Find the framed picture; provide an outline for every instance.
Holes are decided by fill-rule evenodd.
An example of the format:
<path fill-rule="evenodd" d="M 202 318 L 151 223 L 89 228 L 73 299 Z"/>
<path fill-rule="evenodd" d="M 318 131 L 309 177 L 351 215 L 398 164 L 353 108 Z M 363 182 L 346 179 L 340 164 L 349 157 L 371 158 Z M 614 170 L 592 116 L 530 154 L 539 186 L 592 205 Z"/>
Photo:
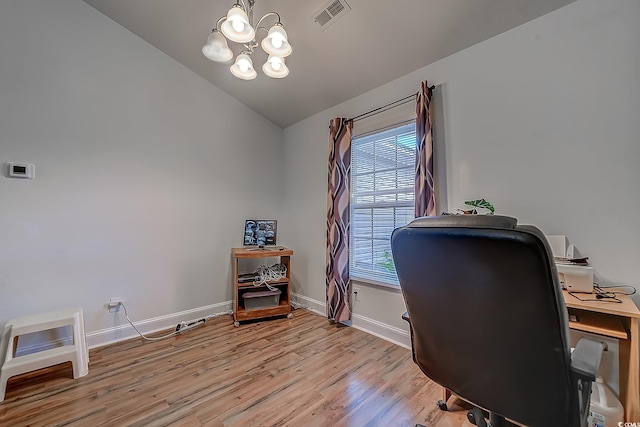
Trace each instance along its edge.
<path fill-rule="evenodd" d="M 246 246 L 276 245 L 277 229 L 277 220 L 245 220 L 245 225 L 243 243 Z"/>

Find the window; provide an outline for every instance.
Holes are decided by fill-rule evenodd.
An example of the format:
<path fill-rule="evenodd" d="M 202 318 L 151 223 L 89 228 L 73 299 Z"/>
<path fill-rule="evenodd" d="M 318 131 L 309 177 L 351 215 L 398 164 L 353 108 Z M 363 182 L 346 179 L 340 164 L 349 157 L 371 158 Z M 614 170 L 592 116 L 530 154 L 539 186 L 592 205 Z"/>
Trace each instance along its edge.
<path fill-rule="evenodd" d="M 356 138 L 352 140 L 350 248 L 350 274 L 351 278 L 398 286 L 398 281 L 391 254 L 390 239 L 393 230 L 408 223 L 414 219 L 414 181 L 416 150 L 415 120 Z"/>

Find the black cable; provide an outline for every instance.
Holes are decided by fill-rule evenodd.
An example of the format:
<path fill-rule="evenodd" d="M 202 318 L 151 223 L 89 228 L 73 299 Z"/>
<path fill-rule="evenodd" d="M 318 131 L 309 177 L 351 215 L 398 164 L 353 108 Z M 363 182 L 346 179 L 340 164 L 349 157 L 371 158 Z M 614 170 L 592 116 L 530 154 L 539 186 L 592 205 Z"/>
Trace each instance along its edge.
<path fill-rule="evenodd" d="M 630 296 L 636 294 L 637 290 L 634 286 L 630 285 L 620 285 L 602 286 L 597 283 L 594 283 L 594 289 L 600 289 L 598 290 L 607 289 L 624 288 L 628 288 L 632 291 L 628 293 L 624 292 L 613 292 L 617 294 Z"/>
<path fill-rule="evenodd" d="M 568 294 L 574 297 L 580 301 L 587 302 L 609 302 L 622 303 L 622 301 L 614 295 L 607 295 L 598 293 L 590 292 L 569 291 Z M 595 295 L 595 298 L 582 298 L 578 296 L 578 294 L 587 295 Z"/>
<path fill-rule="evenodd" d="M 594 282 L 594 287 L 592 292 L 569 291 L 568 293 L 577 299 L 581 301 L 606 302 L 623 303 L 619 296 L 630 296 L 635 294 L 637 290 L 634 286 L 628 285 L 623 285 L 601 286 Z M 630 288 L 632 292 L 624 292 L 608 291 L 604 289 L 614 289 L 617 288 Z M 595 298 L 582 298 L 578 296 L 578 294 L 595 296 Z"/>

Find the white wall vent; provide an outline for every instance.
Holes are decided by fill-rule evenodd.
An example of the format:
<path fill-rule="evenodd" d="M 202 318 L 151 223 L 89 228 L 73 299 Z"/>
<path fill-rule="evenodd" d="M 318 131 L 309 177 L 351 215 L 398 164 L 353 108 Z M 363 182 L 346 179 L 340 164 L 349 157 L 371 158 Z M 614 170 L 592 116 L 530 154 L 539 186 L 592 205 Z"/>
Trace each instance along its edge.
<path fill-rule="evenodd" d="M 315 23 L 320 27 L 323 32 L 325 30 L 351 10 L 351 7 L 347 4 L 345 0 L 331 0 L 315 12 L 312 18 Z"/>

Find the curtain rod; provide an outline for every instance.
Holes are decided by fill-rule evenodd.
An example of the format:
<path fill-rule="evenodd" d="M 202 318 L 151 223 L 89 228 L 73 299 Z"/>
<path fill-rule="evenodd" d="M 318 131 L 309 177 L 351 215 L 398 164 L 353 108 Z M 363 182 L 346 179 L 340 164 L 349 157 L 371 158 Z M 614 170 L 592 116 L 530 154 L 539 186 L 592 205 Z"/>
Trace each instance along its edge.
<path fill-rule="evenodd" d="M 408 102 L 408 101 L 417 96 L 417 92 L 410 95 L 382 106 L 361 114 L 351 119 L 351 121 L 355 122 L 359 120 L 363 119 L 367 116 L 378 114 Z M 435 90 L 435 84 L 428 89 Z"/>

